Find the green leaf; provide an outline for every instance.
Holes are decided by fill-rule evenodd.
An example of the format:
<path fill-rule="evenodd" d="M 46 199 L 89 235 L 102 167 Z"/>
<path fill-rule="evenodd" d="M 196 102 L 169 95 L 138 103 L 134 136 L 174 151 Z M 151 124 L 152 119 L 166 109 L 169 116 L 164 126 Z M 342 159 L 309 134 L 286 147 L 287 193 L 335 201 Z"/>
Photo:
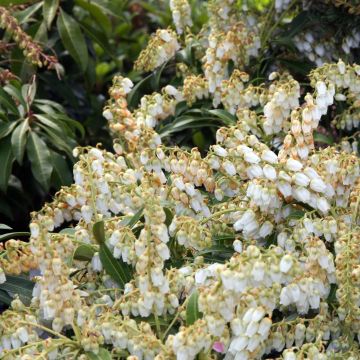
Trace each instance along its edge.
<path fill-rule="evenodd" d="M 25 100 L 27 107 L 27 111 L 31 110 L 30 109 L 30 107 L 35 97 L 36 93 L 36 80 L 35 76 L 33 76 L 30 83 L 28 84 L 23 85 L 21 90 L 22 96 Z"/>
<path fill-rule="evenodd" d="M 92 258 L 95 252 L 95 251 L 91 245 L 87 244 L 82 244 L 78 246 L 74 252 L 73 257 L 73 259 L 83 261 L 90 261 Z"/>
<path fill-rule="evenodd" d="M 82 0 L 75 0 L 75 3 L 79 6 L 88 11 L 93 19 L 91 21 L 95 23 L 101 27 L 107 36 L 110 36 L 112 27 L 110 18 L 106 15 L 104 13 L 100 7 L 96 4 L 88 1 Z"/>
<path fill-rule="evenodd" d="M 108 40 L 108 37 L 102 32 L 96 29 L 95 27 L 91 26 L 83 21 L 79 22 L 79 23 L 84 31 L 86 35 L 87 35 L 95 42 L 102 47 L 104 51 L 113 58 L 115 59 L 116 57 L 113 52 Z"/>
<path fill-rule="evenodd" d="M 0 236 L 0 242 L 2 242 L 19 237 L 29 237 L 30 235 L 30 233 L 28 232 L 10 232 L 12 233 L 8 233 L 1 235 Z"/>
<path fill-rule="evenodd" d="M 144 208 L 142 208 L 136 212 L 129 220 L 124 223 L 122 224 L 131 228 L 133 228 L 140 219 L 143 213 Z"/>
<path fill-rule="evenodd" d="M 16 159 L 21 166 L 22 164 L 26 144 L 27 140 L 27 133 L 29 129 L 29 121 L 30 120 L 26 119 L 20 123 L 15 129 L 12 134 L 11 139 L 12 150 L 14 154 Z"/>
<path fill-rule="evenodd" d="M 0 125 L 0 138 L 6 137 L 9 133 L 10 134 L 15 127 L 18 123 L 19 122 L 16 121 L 12 122 L 2 122 Z"/>
<path fill-rule="evenodd" d="M 58 233 L 63 234 L 64 234 L 72 236 L 74 235 L 76 230 L 73 228 L 65 228 L 63 229 Z"/>
<path fill-rule="evenodd" d="M 57 10 L 59 6 L 59 0 L 44 0 L 43 7 L 43 16 L 46 23 L 47 28 L 50 29 L 52 22 L 54 19 L 56 15 Z"/>
<path fill-rule="evenodd" d="M 5 224 L 0 223 L 0 230 L 12 230 L 12 228 Z"/>
<path fill-rule="evenodd" d="M 222 109 L 211 109 L 213 110 L 208 110 L 208 113 L 214 115 L 222 120 L 224 124 L 230 126 L 236 124 L 237 120 L 236 116 L 235 116 L 231 114 L 227 111 Z"/>
<path fill-rule="evenodd" d="M 317 142 L 326 144 L 331 146 L 332 144 L 333 146 L 334 142 L 333 138 L 329 135 L 325 135 L 321 133 L 315 131 L 314 134 L 314 141 Z"/>
<path fill-rule="evenodd" d="M 7 292 L 3 290 L 0 290 L 0 303 L 7 305 L 10 305 L 13 299 L 11 296 L 9 296 Z"/>
<path fill-rule="evenodd" d="M 38 123 L 39 127 L 43 129 L 46 134 L 45 135 L 49 138 L 49 142 L 54 146 L 63 151 L 71 158 L 72 156 L 72 151 L 70 145 L 66 143 L 63 139 L 63 138 L 65 134 L 59 134 L 50 129 L 50 128 Z M 69 141 L 70 139 L 68 136 L 67 140 Z"/>
<path fill-rule="evenodd" d="M 93 226 L 93 234 L 98 244 L 100 245 L 105 243 L 105 237 L 104 222 L 102 221 L 97 221 Z"/>
<path fill-rule="evenodd" d="M 32 172 L 36 180 L 42 185 L 45 190 L 48 190 L 50 184 L 50 180 L 51 174 L 53 170 L 53 166 L 51 160 L 50 152 L 47 146 L 43 140 L 34 132 L 30 132 L 29 142 L 27 147 L 28 153 L 29 158 L 32 166 L 31 167 Z"/>
<path fill-rule="evenodd" d="M 42 5 L 41 2 L 40 3 L 36 3 L 32 5 L 25 8 L 24 10 L 14 13 L 14 15 L 17 19 L 19 23 L 20 24 L 24 24 L 28 22 L 32 19 L 30 18 L 39 10 Z M 15 1 L 14 1 L 9 1 L 12 2 L 14 5 Z"/>
<path fill-rule="evenodd" d="M 93 234 L 96 240 L 100 244 L 99 256 L 102 264 L 105 270 L 111 277 L 115 281 L 119 284 L 120 288 L 123 288 L 125 285 L 131 278 L 130 270 L 128 266 L 120 260 L 115 259 L 113 255 L 105 243 L 105 238 L 104 221 L 97 221 L 93 226 Z"/>
<path fill-rule="evenodd" d="M 72 182 L 72 173 L 64 157 L 52 150 L 51 155 L 53 166 L 53 170 L 59 178 L 61 185 L 64 185 L 69 186 Z"/>
<path fill-rule="evenodd" d="M 0 162 L 2 169 L 0 172 L 0 189 L 5 192 L 7 190 L 9 178 L 11 173 L 13 163 L 15 159 L 15 158 L 12 151 L 10 137 L 1 140 L 0 143 Z"/>
<path fill-rule="evenodd" d="M 82 33 L 79 25 L 77 21 L 61 9 L 60 10 L 60 15 L 57 20 L 57 26 L 60 36 L 65 47 L 84 73 L 86 69 L 88 64 L 88 52 L 86 44 L 85 39 Z"/>
<path fill-rule="evenodd" d="M 150 74 L 140 81 L 135 85 L 127 96 L 127 102 L 130 109 L 133 110 L 138 104 L 140 100 L 140 99 L 145 92 L 150 92 L 152 88 L 151 85 L 153 74 Z"/>
<path fill-rule="evenodd" d="M 124 288 L 125 284 L 131 279 L 131 275 L 128 266 L 120 260 L 115 259 L 113 255 L 105 243 L 102 243 L 100 246 L 99 256 L 102 264 L 106 272 L 110 275 L 113 280 L 117 282 L 121 289 Z"/>
<path fill-rule="evenodd" d="M 294 209 L 294 211 L 293 209 L 287 218 L 287 219 L 291 220 L 289 219 L 294 219 L 299 220 L 297 219 L 302 219 L 306 213 L 306 212 L 302 210 L 298 210 Z"/>
<path fill-rule="evenodd" d="M 22 105 L 25 110 L 26 106 L 26 103 L 23 97 L 22 96 L 20 88 L 20 83 L 17 83 L 19 87 L 19 88 L 11 84 L 7 84 L 7 85 L 3 87 L 4 90 L 15 99 Z M 1 89 L 0 91 L 1 93 Z"/>
<path fill-rule="evenodd" d="M 92 352 L 85 352 L 86 356 L 91 360 L 112 360 L 112 357 L 110 353 L 107 349 L 103 348 L 100 348 L 98 354 L 96 354 Z"/>
<path fill-rule="evenodd" d="M 199 294 L 197 290 L 194 290 L 192 294 L 190 296 L 186 309 L 186 325 L 188 326 L 194 324 L 196 320 L 201 318 L 201 313 L 199 312 L 198 305 L 198 300 Z"/>
<path fill-rule="evenodd" d="M 202 117 L 197 117 L 189 115 L 185 115 L 178 118 L 171 123 L 157 130 L 161 138 L 167 137 L 173 133 L 179 132 L 188 129 L 202 128 L 209 127 L 217 127 L 217 128 L 221 126 L 221 122 L 218 118 Z"/>
<path fill-rule="evenodd" d="M 66 133 L 65 129 L 63 129 L 53 121 L 53 119 L 45 115 L 35 114 L 34 113 L 34 117 L 35 117 L 45 126 L 51 128 L 58 136 L 62 136 Z M 63 140 L 62 138 L 61 140 Z"/>
<path fill-rule="evenodd" d="M 15 115 L 19 116 L 20 115 L 17 107 L 14 101 L 10 95 L 6 92 L 4 90 L 1 86 L 0 88 L 0 104 L 4 106 L 7 112 L 9 111 Z"/>
<path fill-rule="evenodd" d="M 31 281 L 19 276 L 6 275 L 6 282 L 0 285 L 0 290 L 3 290 L 7 292 L 9 296 L 14 298 L 16 294 L 19 296 L 21 301 L 26 305 L 30 304 L 32 297 L 32 293 L 34 285 L 34 282 Z"/>

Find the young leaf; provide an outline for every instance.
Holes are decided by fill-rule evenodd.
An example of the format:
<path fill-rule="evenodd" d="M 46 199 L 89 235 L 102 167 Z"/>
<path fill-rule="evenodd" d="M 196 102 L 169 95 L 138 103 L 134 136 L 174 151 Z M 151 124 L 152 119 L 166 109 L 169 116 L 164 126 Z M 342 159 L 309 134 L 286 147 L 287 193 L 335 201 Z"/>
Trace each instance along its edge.
<path fill-rule="evenodd" d="M 35 97 L 36 93 L 36 78 L 37 77 L 33 76 L 30 83 L 28 84 L 23 85 L 21 90 L 22 96 L 25 100 L 27 107 L 27 111 L 31 110 L 30 109 L 30 107 Z"/>
<path fill-rule="evenodd" d="M 59 0 L 44 0 L 43 7 L 43 16 L 46 23 L 47 28 L 50 29 L 52 22 L 54 19 L 56 15 L 57 10 L 59 6 Z"/>
<path fill-rule="evenodd" d="M 15 159 L 15 158 L 12 152 L 11 145 L 10 137 L 1 140 L 0 143 L 0 163 L 2 167 L 2 169 L 0 172 L 0 190 L 4 191 L 5 192 L 7 190 L 8 182 L 11 172 L 13 163 Z"/>
<path fill-rule="evenodd" d="M 28 153 L 29 158 L 32 166 L 31 169 L 34 176 L 37 181 L 47 190 L 49 186 L 51 174 L 53 170 L 53 166 L 51 160 L 50 152 L 47 146 L 43 140 L 34 132 L 30 132 L 29 142 L 27 147 Z"/>
<path fill-rule="evenodd" d="M 57 20 L 57 26 L 60 36 L 65 47 L 84 73 L 86 69 L 88 64 L 88 52 L 86 44 L 85 39 L 82 33 L 79 25 L 76 20 L 69 15 L 60 8 L 60 14 Z"/>
<path fill-rule="evenodd" d="M 194 324 L 196 320 L 201 318 L 201 313 L 199 312 L 198 305 L 198 299 L 199 295 L 197 290 L 194 290 L 189 299 L 188 302 L 186 309 L 186 325 L 188 326 Z"/>
<path fill-rule="evenodd" d="M 23 158 L 26 144 L 27 140 L 27 134 L 26 134 L 29 129 L 29 121 L 30 120 L 26 119 L 23 121 L 17 126 L 12 134 L 11 139 L 12 150 L 14 154 L 16 159 L 21 166 L 22 164 Z"/>

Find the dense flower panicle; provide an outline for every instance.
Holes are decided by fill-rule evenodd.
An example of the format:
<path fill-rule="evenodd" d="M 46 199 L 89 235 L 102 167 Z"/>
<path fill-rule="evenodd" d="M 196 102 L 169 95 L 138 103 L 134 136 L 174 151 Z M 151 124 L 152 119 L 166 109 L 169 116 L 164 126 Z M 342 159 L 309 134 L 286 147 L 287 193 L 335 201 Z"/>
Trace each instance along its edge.
<path fill-rule="evenodd" d="M 19 47 L 23 52 L 27 60 L 34 65 L 40 67 L 47 67 L 50 69 L 54 69 L 59 60 L 54 56 L 48 55 L 44 53 L 42 47 L 27 34 L 20 26 L 17 18 L 13 17 L 10 11 L 4 7 L 0 6 L 0 27 L 8 31 L 12 38 L 17 43 Z"/>
<path fill-rule="evenodd" d="M 250 56 L 256 56 L 260 45 L 257 36 L 249 31 L 243 23 L 240 22 L 235 24 L 226 32 L 215 30 L 211 32 L 208 39 L 209 43 L 209 46 L 203 59 L 203 63 L 204 73 L 209 85 L 209 92 L 215 94 L 213 102 L 216 107 L 220 102 L 220 93 L 217 91 L 221 88 L 221 84 L 223 80 L 228 78 L 227 64 L 229 60 L 232 60 L 237 67 L 242 67 L 247 64 Z"/>
<path fill-rule="evenodd" d="M 186 27 L 190 27 L 193 25 L 191 17 L 191 9 L 189 4 L 187 0 L 170 0 L 169 5 L 170 3 L 170 8 L 172 13 L 173 21 L 176 28 L 178 34 L 182 34 L 186 28 Z"/>
<path fill-rule="evenodd" d="M 248 29 L 252 19 L 240 19 L 236 10 L 237 2 L 212 0 L 208 4 L 210 23 L 198 38 L 203 41 L 195 57 L 202 61 L 203 75 L 183 64 L 184 81 L 143 96 L 134 110 L 129 110 L 127 98 L 133 87 L 131 79 L 116 75 L 109 91 L 110 98 L 103 112 L 114 139 L 114 153 L 102 150 L 101 146 L 74 149 L 74 184 L 59 191 L 52 202 L 32 214 L 30 243 L 11 240 L 0 248 L 0 283 L 7 285 L 12 276 L 29 273 L 35 283 L 31 298 L 14 298 L 9 309 L 1 314 L 0 335 L 0 356 L 5 359 L 61 358 L 86 360 L 95 356 L 147 360 L 185 360 L 223 358 L 229 360 L 263 359 L 276 353 L 284 360 L 307 359 L 359 358 L 360 300 L 359 284 L 360 228 L 360 169 L 356 133 L 329 147 L 319 147 L 314 133 L 324 116 L 331 118 L 336 127 L 351 130 L 359 125 L 360 67 L 339 61 L 316 68 L 310 74 L 306 94 L 296 79 L 276 68 L 261 85 L 243 70 L 259 47 L 259 23 Z M 182 106 L 192 111 L 201 102 L 201 110 L 219 116 L 227 125 L 216 130 L 216 141 L 205 154 L 198 149 L 178 148 L 161 133 L 163 122 L 169 124 Z M 136 63 L 138 70 L 151 71 L 172 58 L 181 46 L 174 30 L 157 30 Z M 173 0 L 170 5 L 178 34 L 190 31 L 191 16 L 187 0 Z M 276 1 L 273 9 L 278 17 L 290 1 Z M 319 57 L 324 58 L 327 44 L 314 48 Z M 332 113 L 340 102 L 342 107 L 334 117 Z M 103 223 L 101 237 L 96 226 Z"/>
<path fill-rule="evenodd" d="M 160 66 L 172 58 L 178 50 L 179 50 L 180 46 L 178 42 L 176 34 L 173 30 L 169 29 L 159 29 L 151 38 L 146 48 L 140 54 L 135 64 L 135 68 L 139 70 L 147 71 L 151 71 Z"/>

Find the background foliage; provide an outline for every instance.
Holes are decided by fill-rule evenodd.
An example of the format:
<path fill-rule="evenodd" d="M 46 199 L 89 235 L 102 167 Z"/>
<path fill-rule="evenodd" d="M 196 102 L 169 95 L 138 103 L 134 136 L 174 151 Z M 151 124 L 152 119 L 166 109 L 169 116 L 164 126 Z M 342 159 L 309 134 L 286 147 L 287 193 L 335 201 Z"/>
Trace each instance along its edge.
<path fill-rule="evenodd" d="M 0 176 L 0 221 L 19 228 L 27 228 L 29 211 L 36 209 L 62 185 L 71 183 L 73 158 L 70 150 L 76 145 L 93 145 L 100 142 L 107 148 L 112 145 L 104 119 L 101 115 L 111 79 L 117 73 L 122 73 L 137 83 L 131 95 L 130 108 L 136 107 L 142 95 L 158 90 L 166 83 L 179 85 L 181 78 L 173 60 L 151 74 L 135 72 L 132 66 L 139 53 L 145 46 L 151 33 L 160 27 L 165 28 L 172 25 L 170 8 L 167 1 L 88 0 L 64 0 L 24 1 L 11 1 L 0 1 L 0 5 L 16 20 L 19 27 L 41 50 L 47 56 L 53 57 L 53 62 L 40 65 L 31 63 L 28 55 L 24 54 L 24 45 L 7 25 L 9 21 L 2 12 L 2 27 L 0 47 L 2 88 L 0 92 L 1 119 L 0 126 L 0 160 L 3 166 Z M 250 82 L 255 85 L 261 84 L 273 67 L 286 68 L 299 82 L 306 82 L 306 75 L 316 64 L 295 46 L 299 35 L 303 36 L 308 29 L 318 29 L 318 34 L 322 41 L 337 43 L 336 49 L 340 49 L 344 38 L 359 26 L 359 16 L 341 2 L 322 1 L 310 2 L 307 10 L 297 6 L 295 0 L 288 10 L 278 16 L 274 8 L 275 1 L 240 1 L 236 2 L 240 12 L 249 9 L 266 22 L 268 31 L 260 34 L 261 46 L 259 56 L 250 63 L 246 70 L 251 76 Z M 191 109 L 184 103 L 179 105 L 175 115 L 164 122 L 158 132 L 171 143 L 175 143 L 190 147 L 197 146 L 203 151 L 213 142 L 216 128 L 235 119 L 221 110 L 209 111 L 210 101 L 199 101 Z M 198 51 L 198 38 L 186 39 L 187 47 L 176 55 L 176 62 L 180 61 L 194 72 L 200 72 L 201 66 Z M 191 0 L 194 33 L 198 32 L 207 21 L 206 2 Z M 347 54 L 331 54 L 335 57 L 341 56 L 349 63 L 360 56 L 358 47 Z M 331 143 L 333 137 L 339 136 L 328 126 L 324 131 L 323 141 Z"/>

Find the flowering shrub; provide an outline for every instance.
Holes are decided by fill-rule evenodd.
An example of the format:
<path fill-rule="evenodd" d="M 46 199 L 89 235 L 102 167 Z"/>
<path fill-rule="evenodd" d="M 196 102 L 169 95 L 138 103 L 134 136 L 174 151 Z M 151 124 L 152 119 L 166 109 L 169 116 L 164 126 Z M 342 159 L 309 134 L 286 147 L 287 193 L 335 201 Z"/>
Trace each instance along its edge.
<path fill-rule="evenodd" d="M 210 32 L 198 34 L 198 42 L 208 43 L 208 48 L 198 48 L 204 73 L 185 72 L 181 86 L 166 85 L 160 92 L 144 96 L 134 111 L 127 106 L 133 85 L 130 79 L 117 75 L 109 92 L 110 98 L 103 114 L 114 136 L 114 154 L 100 147 L 75 148 L 74 155 L 80 159 L 74 167 L 74 184 L 59 191 L 53 200 L 32 216 L 30 243 L 11 240 L 5 244 L 0 261 L 2 287 L 15 275 L 30 273 L 35 282 L 30 303 L 18 295 L 1 317 L 1 353 L 3 359 L 179 359 L 258 359 L 276 357 L 286 359 L 358 359 L 360 355 L 358 334 L 360 327 L 360 245 L 359 219 L 360 196 L 360 169 L 356 139 L 360 98 L 360 66 L 342 61 L 322 64 L 309 73 L 307 90 L 286 71 L 271 72 L 264 83 L 255 86 L 244 68 L 261 49 L 257 32 L 238 20 L 232 0 L 209 2 Z M 190 150 L 168 144 L 161 125 L 173 117 L 183 106 L 196 107 L 198 99 L 209 99 L 212 113 L 226 119 L 228 125 L 217 129 L 215 142 L 204 155 L 196 147 Z M 158 30 L 135 64 L 138 68 L 150 71 L 170 60 L 186 41 L 169 29 Z M 321 120 L 329 116 L 335 127 L 346 129 L 352 134 L 332 146 L 322 148 L 314 139 Z M 171 2 L 176 30 L 182 36 L 191 22 L 186 1 L 175 1 Z M 276 2 L 276 12 L 282 12 L 289 2 Z"/>

